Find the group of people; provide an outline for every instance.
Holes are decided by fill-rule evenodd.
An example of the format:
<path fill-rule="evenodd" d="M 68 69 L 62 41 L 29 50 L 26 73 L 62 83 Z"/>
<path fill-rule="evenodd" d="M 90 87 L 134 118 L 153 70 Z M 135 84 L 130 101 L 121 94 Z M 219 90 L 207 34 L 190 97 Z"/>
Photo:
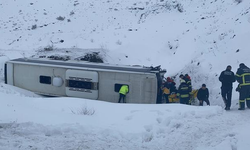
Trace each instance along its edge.
<path fill-rule="evenodd" d="M 163 89 L 163 96 L 166 102 L 167 103 L 176 102 L 180 102 L 181 104 L 185 104 L 190 105 L 192 101 L 195 97 L 197 97 L 199 101 L 199 105 L 202 106 L 205 101 L 208 104 L 206 105 L 210 105 L 209 98 L 209 91 L 205 84 L 202 84 L 202 87 L 198 90 L 192 90 L 192 85 L 190 76 L 187 74 L 183 75 L 182 73 L 179 77 L 180 79 L 180 84 L 178 88 L 176 88 L 176 84 L 173 79 L 172 80 L 169 76 L 163 84 L 162 91 Z"/>
<path fill-rule="evenodd" d="M 238 83 L 238 87 L 237 85 L 236 91 L 239 92 L 239 110 L 244 110 L 245 108 L 245 102 L 246 100 L 247 107 L 250 108 L 250 68 L 248 67 L 243 63 L 241 63 L 236 73 L 236 76 L 232 70 L 231 72 L 232 68 L 229 64 L 229 67 L 228 65 L 225 71 L 222 71 L 219 77 L 219 81 L 222 83 L 221 90 L 222 97 L 226 107 L 225 106 L 225 110 L 230 110 L 231 104 L 232 94 L 233 84 L 236 80 Z"/>
<path fill-rule="evenodd" d="M 236 80 L 239 83 L 237 88 L 236 89 L 239 93 L 239 110 L 244 110 L 245 108 L 245 102 L 246 100 L 247 107 L 250 108 L 250 68 L 248 67 L 243 63 L 241 63 L 236 73 L 236 76 L 233 71 L 232 73 L 232 69 L 231 65 L 227 66 L 226 70 L 222 71 L 219 77 L 219 80 L 222 84 L 221 88 L 221 92 L 222 98 L 225 104 L 225 110 L 230 110 L 231 104 L 233 84 Z M 209 91 L 205 84 L 202 84 L 201 88 L 198 90 L 192 90 L 192 85 L 190 76 L 187 74 L 184 75 L 182 74 L 179 76 L 180 80 L 180 84 L 178 88 L 176 88 L 176 84 L 172 78 L 168 77 L 167 78 L 165 82 L 163 82 L 162 89 L 163 96 L 161 96 L 165 99 L 166 103 L 176 102 L 180 102 L 181 104 L 185 104 L 190 105 L 193 99 L 197 97 L 200 106 L 203 106 L 204 101 L 208 105 L 210 105 L 209 98 Z M 122 85 L 119 92 L 120 96 L 118 102 L 125 102 L 125 99 L 126 95 L 129 91 L 129 89 L 127 85 Z"/>
<path fill-rule="evenodd" d="M 230 110 L 232 97 L 233 83 L 237 81 L 238 85 L 235 91 L 239 92 L 239 110 L 244 110 L 245 108 L 245 102 L 248 108 L 250 108 L 250 68 L 248 67 L 243 63 L 241 63 L 236 73 L 236 75 L 231 71 L 232 69 L 231 65 L 227 66 L 226 70 L 222 71 L 219 77 L 219 80 L 222 84 L 221 88 L 221 92 L 222 98 L 225 104 L 225 110 Z M 174 102 L 178 102 L 178 101 L 182 104 L 191 104 L 191 102 L 196 96 L 199 101 L 199 105 L 202 106 L 205 101 L 207 105 L 210 105 L 209 98 L 209 91 L 205 84 L 202 84 L 201 88 L 198 90 L 192 90 L 191 78 L 187 73 L 185 76 L 181 74 L 179 77 L 180 77 L 180 84 L 178 88 L 176 88 L 176 83 L 169 76 L 167 79 L 163 84 L 162 91 L 163 89 L 163 97 L 165 98 L 166 102 L 167 103 Z M 175 99 L 172 98 L 175 97 Z"/>

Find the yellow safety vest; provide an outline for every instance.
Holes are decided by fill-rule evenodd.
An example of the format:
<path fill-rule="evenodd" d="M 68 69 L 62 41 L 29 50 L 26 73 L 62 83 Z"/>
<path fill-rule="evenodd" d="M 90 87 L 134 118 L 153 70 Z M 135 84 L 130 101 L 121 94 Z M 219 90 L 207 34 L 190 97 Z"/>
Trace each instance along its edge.
<path fill-rule="evenodd" d="M 127 85 L 123 85 L 120 89 L 119 93 L 125 95 L 127 94 L 129 90 Z"/>

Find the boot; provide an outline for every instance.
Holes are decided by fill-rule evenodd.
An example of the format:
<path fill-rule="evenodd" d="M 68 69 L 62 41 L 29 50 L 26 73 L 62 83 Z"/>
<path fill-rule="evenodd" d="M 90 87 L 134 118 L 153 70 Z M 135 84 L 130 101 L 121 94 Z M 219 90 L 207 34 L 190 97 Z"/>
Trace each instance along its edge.
<path fill-rule="evenodd" d="M 238 110 L 245 110 L 245 108 L 238 108 Z"/>

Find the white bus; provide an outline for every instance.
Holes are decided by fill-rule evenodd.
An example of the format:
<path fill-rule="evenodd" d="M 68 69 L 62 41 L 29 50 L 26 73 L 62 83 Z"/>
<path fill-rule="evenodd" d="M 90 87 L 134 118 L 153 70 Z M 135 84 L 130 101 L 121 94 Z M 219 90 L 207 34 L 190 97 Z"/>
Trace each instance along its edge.
<path fill-rule="evenodd" d="M 110 102 L 118 102 L 119 96 L 119 90 L 122 85 L 128 85 L 129 89 L 129 92 L 126 97 L 126 103 L 157 103 L 157 101 L 161 101 L 161 91 L 162 78 L 166 71 L 159 68 L 161 67 L 152 68 L 154 67 L 126 66 L 105 64 L 76 61 L 64 61 L 41 59 L 35 59 L 20 58 L 5 62 L 5 83 L 34 92 L 38 94 L 53 96 L 77 97 Z"/>

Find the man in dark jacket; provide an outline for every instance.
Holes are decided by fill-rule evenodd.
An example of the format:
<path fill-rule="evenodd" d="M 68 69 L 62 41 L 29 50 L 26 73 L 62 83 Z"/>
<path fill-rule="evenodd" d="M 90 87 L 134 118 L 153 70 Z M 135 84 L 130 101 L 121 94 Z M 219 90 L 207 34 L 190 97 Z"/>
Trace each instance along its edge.
<path fill-rule="evenodd" d="M 210 105 L 209 98 L 209 92 L 208 87 L 207 89 L 205 84 L 202 84 L 202 86 L 198 91 L 197 97 L 199 101 L 199 105 L 202 106 L 203 106 L 203 105 L 204 100 L 207 104 L 208 105 Z"/>
<path fill-rule="evenodd" d="M 239 102 L 240 106 L 239 110 L 244 110 L 245 108 L 245 100 L 247 100 L 247 107 L 250 108 L 250 69 L 243 63 L 241 63 L 238 70 L 237 69 L 236 78 L 239 84 L 239 88 L 238 89 L 240 93 Z"/>
<path fill-rule="evenodd" d="M 221 92 L 223 100 L 226 106 L 225 110 L 230 110 L 231 105 L 232 91 L 233 86 L 233 82 L 235 82 L 235 76 L 233 72 L 231 71 L 232 67 L 230 65 L 228 66 L 227 66 L 226 70 L 221 72 L 220 77 L 219 75 L 219 80 L 222 84 L 221 88 Z"/>
<path fill-rule="evenodd" d="M 180 103 L 183 104 L 189 104 L 190 96 L 191 89 L 190 88 L 186 82 L 185 80 L 181 79 L 181 83 L 178 89 L 178 91 L 177 95 L 180 99 Z"/>

